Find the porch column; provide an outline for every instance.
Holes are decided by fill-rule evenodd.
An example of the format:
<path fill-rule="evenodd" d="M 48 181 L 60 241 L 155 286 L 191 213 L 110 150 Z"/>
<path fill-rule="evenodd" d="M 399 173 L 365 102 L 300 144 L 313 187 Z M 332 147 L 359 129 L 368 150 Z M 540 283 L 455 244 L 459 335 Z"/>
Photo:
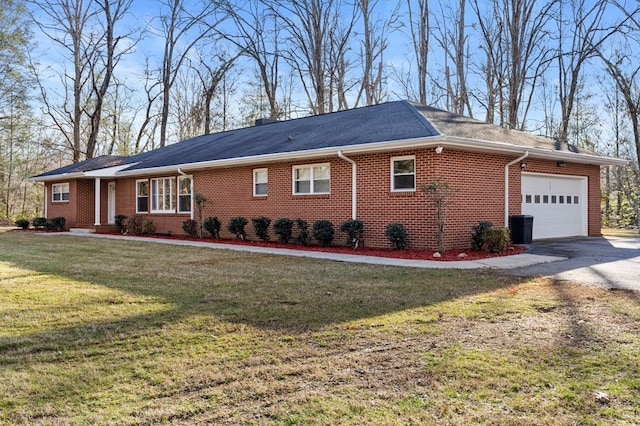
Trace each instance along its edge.
<path fill-rule="evenodd" d="M 101 206 L 100 199 L 100 192 L 101 182 L 100 178 L 95 178 L 95 221 L 94 226 L 98 226 L 101 225 L 100 220 L 100 210 Z"/>

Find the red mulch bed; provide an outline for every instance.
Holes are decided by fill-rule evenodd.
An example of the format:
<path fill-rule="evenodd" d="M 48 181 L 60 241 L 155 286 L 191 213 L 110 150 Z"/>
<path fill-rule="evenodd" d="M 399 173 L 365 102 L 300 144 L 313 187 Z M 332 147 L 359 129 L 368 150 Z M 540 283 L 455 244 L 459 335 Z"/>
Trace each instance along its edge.
<path fill-rule="evenodd" d="M 475 251 L 468 248 L 446 250 L 444 254 L 440 257 L 433 257 L 435 251 L 412 249 L 401 250 L 383 249 L 367 247 L 360 247 L 356 249 L 346 246 L 338 246 L 322 247 L 314 245 L 308 246 L 304 246 L 292 243 L 286 244 L 276 242 L 254 241 L 231 239 L 220 239 L 202 238 L 195 241 L 225 244 L 240 245 L 247 245 L 251 246 L 313 251 L 382 257 L 419 260 L 454 261 L 458 261 L 475 260 L 512 255 L 521 253 L 527 250 L 524 246 L 510 245 L 507 251 L 500 253 L 491 253 L 484 251 Z M 188 237 L 177 235 L 154 235 L 147 238 L 157 238 L 187 240 L 194 240 Z M 460 256 L 462 254 L 467 256 Z"/>

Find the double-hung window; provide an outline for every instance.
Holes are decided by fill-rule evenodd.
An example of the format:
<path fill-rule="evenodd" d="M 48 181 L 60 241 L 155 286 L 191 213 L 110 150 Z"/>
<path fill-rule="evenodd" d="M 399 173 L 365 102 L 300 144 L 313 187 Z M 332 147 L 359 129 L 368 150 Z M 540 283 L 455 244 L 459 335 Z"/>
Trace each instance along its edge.
<path fill-rule="evenodd" d="M 59 184 L 52 184 L 52 202 L 58 202 L 69 201 L 69 183 L 63 183 Z"/>
<path fill-rule="evenodd" d="M 192 200 L 192 178 L 190 177 L 182 176 L 178 178 L 178 213 L 187 213 L 191 212 Z"/>
<path fill-rule="evenodd" d="M 330 164 L 314 164 L 316 165 L 297 166 L 293 167 L 293 194 L 330 194 Z"/>
<path fill-rule="evenodd" d="M 149 183 L 147 179 L 143 180 L 136 180 L 136 213 L 148 213 L 149 203 Z"/>
<path fill-rule="evenodd" d="M 405 156 L 401 157 L 391 157 L 391 191 L 415 191 L 416 185 L 415 156 Z"/>
<path fill-rule="evenodd" d="M 157 178 L 155 179 L 151 179 L 151 211 L 157 213 L 167 213 L 175 211 L 174 203 L 175 187 L 175 178 Z"/>
<path fill-rule="evenodd" d="M 253 184 L 254 182 L 253 189 L 254 187 L 253 196 L 264 196 L 268 195 L 268 169 L 264 168 L 265 169 L 253 169 Z"/>

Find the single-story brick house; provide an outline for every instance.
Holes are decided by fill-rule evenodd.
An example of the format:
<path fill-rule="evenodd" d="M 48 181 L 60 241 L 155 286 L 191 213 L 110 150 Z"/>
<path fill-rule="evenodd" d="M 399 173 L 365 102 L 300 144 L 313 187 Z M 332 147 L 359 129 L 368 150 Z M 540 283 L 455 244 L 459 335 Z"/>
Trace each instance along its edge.
<path fill-rule="evenodd" d="M 257 122 L 256 126 L 201 136 L 130 157 L 105 156 L 70 165 L 31 178 L 45 184 L 45 217 L 65 216 L 68 227 L 107 230 L 119 214 L 130 216 L 138 214 L 153 219 L 159 232 L 184 233 L 181 222 L 194 217 L 194 194 L 202 194 L 208 199 L 203 216 L 218 216 L 223 224 L 222 237 L 230 237 L 225 226 L 233 216 L 304 219 L 310 224 L 315 220 L 326 219 L 337 225 L 353 217 L 362 220 L 365 226 L 365 240 L 368 246 L 389 247 L 384 232 L 387 223 L 400 222 L 407 228 L 410 246 L 416 248 L 435 248 L 436 211 L 428 195 L 420 187 L 440 177 L 457 190 L 448 214 L 444 240 L 447 247 L 468 246 L 472 227 L 481 220 L 507 226 L 510 214 L 533 214 L 533 239 L 600 234 L 600 166 L 626 164 L 625 160 L 608 157 L 542 137 L 511 130 L 406 101 L 399 101 L 344 111 L 284 121 Z"/>

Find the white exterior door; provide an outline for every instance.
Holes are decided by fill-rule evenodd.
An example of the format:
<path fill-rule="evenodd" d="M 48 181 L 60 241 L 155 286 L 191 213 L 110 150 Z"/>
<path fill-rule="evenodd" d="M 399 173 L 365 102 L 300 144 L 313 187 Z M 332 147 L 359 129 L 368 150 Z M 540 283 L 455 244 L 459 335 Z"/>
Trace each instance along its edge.
<path fill-rule="evenodd" d="M 588 232 L 588 221 L 587 178 L 547 174 L 523 173 L 521 185 L 522 189 L 522 215 L 533 215 L 533 226 L 532 239 L 568 237 L 573 236 L 586 236 Z"/>
<path fill-rule="evenodd" d="M 116 195 L 116 182 L 109 182 L 108 187 L 108 224 L 115 224 L 115 213 L 116 209 L 115 205 Z"/>

